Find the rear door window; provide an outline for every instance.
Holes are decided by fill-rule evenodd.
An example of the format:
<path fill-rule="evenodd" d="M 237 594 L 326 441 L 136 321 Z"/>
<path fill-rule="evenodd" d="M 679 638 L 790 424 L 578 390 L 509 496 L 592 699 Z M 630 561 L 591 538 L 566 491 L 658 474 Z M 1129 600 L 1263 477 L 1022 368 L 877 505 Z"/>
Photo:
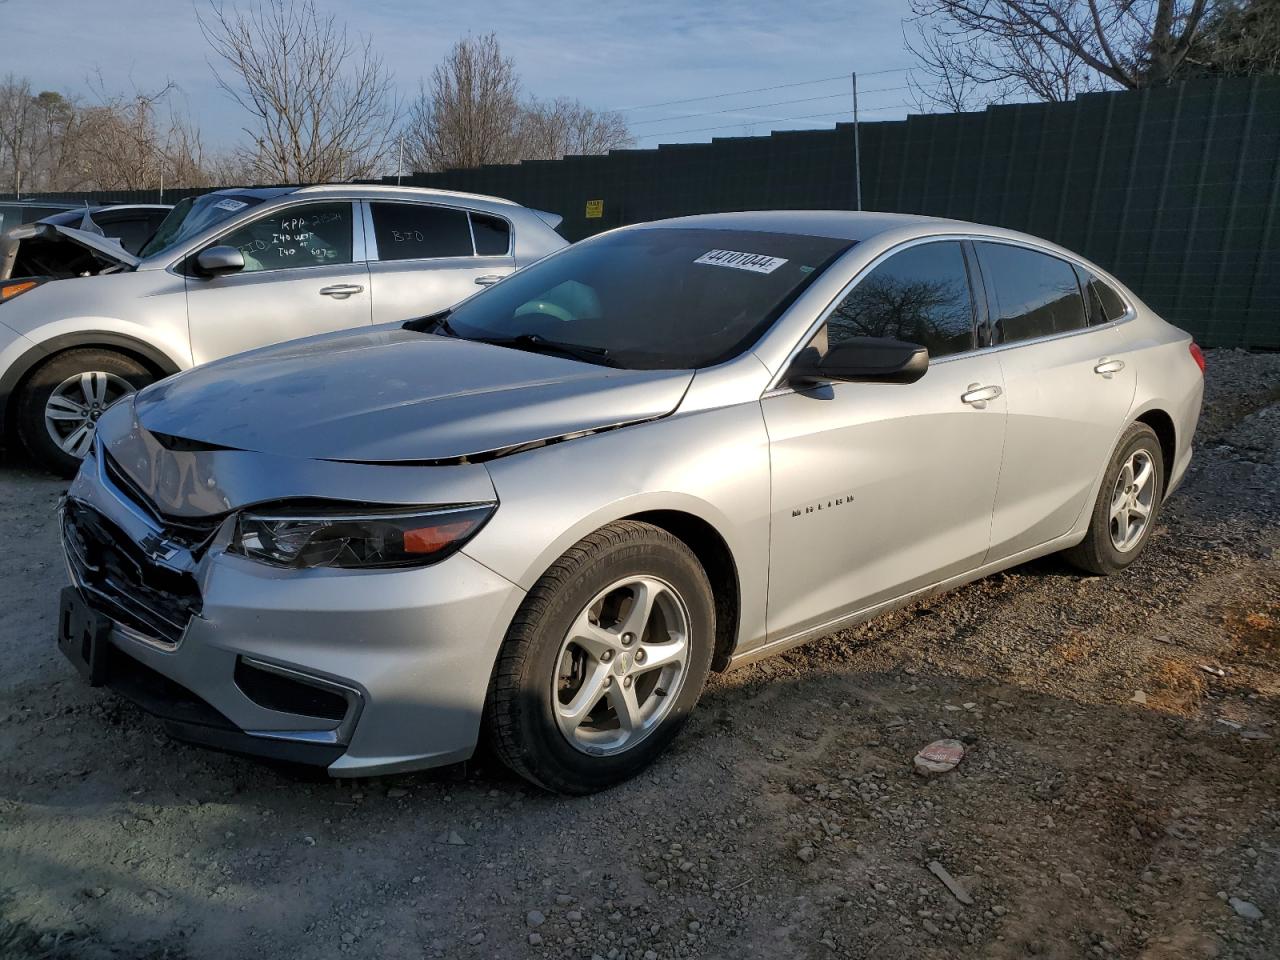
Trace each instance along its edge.
<path fill-rule="evenodd" d="M 221 245 L 229 245 L 239 249 L 245 260 L 244 273 L 335 264 L 352 264 L 353 240 L 353 224 L 352 207 L 348 201 L 291 206 L 238 228 L 216 242 Z"/>
<path fill-rule="evenodd" d="M 977 246 L 983 274 L 994 303 L 993 342 L 999 344 L 1038 338 L 1085 328 L 1087 324 L 1086 311 L 1075 269 L 1065 261 L 1048 254 L 1008 244 L 979 242 Z"/>
<path fill-rule="evenodd" d="M 423 204 L 380 202 L 370 203 L 379 261 L 392 261 L 455 257 L 472 257 L 475 253 L 467 211 Z"/>

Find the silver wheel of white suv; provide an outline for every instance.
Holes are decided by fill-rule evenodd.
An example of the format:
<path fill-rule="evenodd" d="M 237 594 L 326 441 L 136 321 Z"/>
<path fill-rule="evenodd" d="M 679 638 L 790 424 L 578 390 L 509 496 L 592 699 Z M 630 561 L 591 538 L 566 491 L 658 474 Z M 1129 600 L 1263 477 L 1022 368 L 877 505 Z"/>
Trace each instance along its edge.
<path fill-rule="evenodd" d="M 49 358 L 35 369 L 21 384 L 15 393 L 15 417 L 17 432 L 29 453 L 37 463 L 65 477 L 73 476 L 84 457 L 91 450 L 99 419 L 110 405 L 151 383 L 156 375 L 135 358 L 106 348 L 84 347 L 70 349 Z"/>
<path fill-rule="evenodd" d="M 689 618 L 685 603 L 671 584 L 652 576 L 625 578 L 598 592 L 578 615 L 561 645 L 553 691 L 558 725 L 573 747 L 591 755 L 604 756 L 631 749 L 665 719 L 683 686 L 689 659 Z"/>
<path fill-rule="evenodd" d="M 92 445 L 98 419 L 108 406 L 135 390 L 134 386 L 120 376 L 104 371 L 87 371 L 69 376 L 55 387 L 45 403 L 44 415 L 45 425 L 50 437 L 60 450 L 72 457 L 83 458 Z"/>

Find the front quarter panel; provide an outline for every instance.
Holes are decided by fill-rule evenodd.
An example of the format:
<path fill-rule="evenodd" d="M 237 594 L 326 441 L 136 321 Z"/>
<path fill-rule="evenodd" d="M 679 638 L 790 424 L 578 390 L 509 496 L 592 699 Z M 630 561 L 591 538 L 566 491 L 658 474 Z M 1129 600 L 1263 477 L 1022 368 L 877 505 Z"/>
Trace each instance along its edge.
<path fill-rule="evenodd" d="M 138 271 L 53 281 L 22 295 L 3 307 L 3 323 L 38 345 L 81 336 L 90 344 L 94 333 L 107 333 L 140 341 L 169 358 L 174 368 L 185 368 L 191 365 L 185 294 L 182 278 L 160 271 Z"/>
<path fill-rule="evenodd" d="M 527 590 L 532 587 L 555 560 L 580 539 L 610 522 L 654 510 L 682 511 L 704 520 L 718 531 L 732 553 L 737 569 L 740 597 L 738 646 L 764 634 L 769 538 L 769 445 L 758 401 L 682 415 L 551 445 L 488 463 L 500 505 L 490 522 L 463 552 Z"/>

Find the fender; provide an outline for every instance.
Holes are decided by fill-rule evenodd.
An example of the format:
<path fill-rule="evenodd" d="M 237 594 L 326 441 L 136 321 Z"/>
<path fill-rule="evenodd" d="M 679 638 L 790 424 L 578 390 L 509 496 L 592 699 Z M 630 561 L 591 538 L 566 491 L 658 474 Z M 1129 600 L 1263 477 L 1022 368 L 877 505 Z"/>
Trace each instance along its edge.
<path fill-rule="evenodd" d="M 84 331 L 55 336 L 37 343 L 22 354 L 0 376 L 0 425 L 8 425 L 9 401 L 19 385 L 36 366 L 49 357 L 69 349 L 80 347 L 99 347 L 114 348 L 140 357 L 159 372 L 162 378 L 183 370 L 182 364 L 152 344 L 126 334 L 106 331 Z"/>

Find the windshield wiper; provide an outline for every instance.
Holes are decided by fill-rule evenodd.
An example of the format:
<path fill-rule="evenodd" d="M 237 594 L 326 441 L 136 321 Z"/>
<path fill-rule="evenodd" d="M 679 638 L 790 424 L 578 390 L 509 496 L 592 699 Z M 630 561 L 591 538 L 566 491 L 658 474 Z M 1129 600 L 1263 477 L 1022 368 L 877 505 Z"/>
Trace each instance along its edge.
<path fill-rule="evenodd" d="M 411 319 L 402 324 L 401 328 L 424 333 L 441 333 L 456 338 L 460 336 L 447 320 L 452 312 L 451 308 L 440 312 L 422 317 Z"/>
<path fill-rule="evenodd" d="M 618 367 L 617 362 L 611 359 L 608 349 L 555 341 L 531 332 L 508 338 L 493 338 L 489 339 L 477 338 L 479 342 L 533 352 L 554 353 L 574 359 L 599 365 Z"/>

